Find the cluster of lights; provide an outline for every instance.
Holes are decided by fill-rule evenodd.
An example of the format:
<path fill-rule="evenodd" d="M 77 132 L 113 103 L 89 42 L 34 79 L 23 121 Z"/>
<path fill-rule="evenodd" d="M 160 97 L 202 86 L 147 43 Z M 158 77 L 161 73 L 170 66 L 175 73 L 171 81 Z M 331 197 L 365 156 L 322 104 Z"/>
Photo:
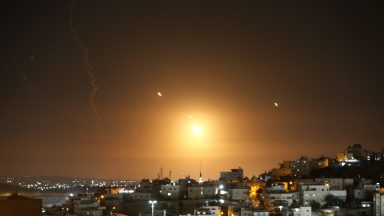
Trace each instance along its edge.
<path fill-rule="evenodd" d="M 42 191 L 47 190 L 64 190 L 69 189 L 75 187 L 89 187 L 87 186 L 96 187 L 125 187 L 130 188 L 134 187 L 137 183 L 136 181 L 126 180 L 109 180 L 87 179 L 76 179 L 66 182 L 58 182 L 47 178 L 25 177 L 0 177 L 0 183 L 4 183 L 8 184 L 17 185 L 24 188 L 40 190 Z"/>
<path fill-rule="evenodd" d="M 13 183 L 25 188 L 31 189 L 35 189 L 43 191 L 46 190 L 65 189 L 69 189 L 70 187 L 70 185 L 69 184 L 61 183 L 53 183 L 49 181 L 43 180 L 38 180 L 35 182 L 30 182 L 22 181 L 16 182 L 14 181 Z"/>
<path fill-rule="evenodd" d="M 63 189 L 69 189 L 70 187 L 69 185 L 60 183 L 57 183 L 53 185 L 51 185 L 47 183 L 41 184 L 43 183 L 38 182 L 35 184 L 27 184 L 19 183 L 19 186 L 24 187 L 30 189 L 34 189 L 43 190 L 41 191 L 46 190 Z"/>

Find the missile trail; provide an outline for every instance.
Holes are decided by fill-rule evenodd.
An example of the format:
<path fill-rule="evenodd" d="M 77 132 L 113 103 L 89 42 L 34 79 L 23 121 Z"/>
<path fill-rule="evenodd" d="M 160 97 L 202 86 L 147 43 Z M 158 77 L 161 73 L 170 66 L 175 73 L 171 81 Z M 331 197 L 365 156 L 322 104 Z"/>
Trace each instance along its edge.
<path fill-rule="evenodd" d="M 70 2 L 69 17 L 69 27 L 71 32 L 73 36 L 74 42 L 78 45 L 81 50 L 83 54 L 83 61 L 86 66 L 86 72 L 89 77 L 92 90 L 89 96 L 89 104 L 92 110 L 94 116 L 96 120 L 96 126 L 99 131 L 100 131 L 100 116 L 97 107 L 95 103 L 95 97 L 99 89 L 99 86 L 97 85 L 95 73 L 94 75 L 93 70 L 93 66 L 91 63 L 89 56 L 89 51 L 80 38 L 78 34 L 74 25 L 74 12 L 76 1 L 77 0 L 73 0 Z"/>

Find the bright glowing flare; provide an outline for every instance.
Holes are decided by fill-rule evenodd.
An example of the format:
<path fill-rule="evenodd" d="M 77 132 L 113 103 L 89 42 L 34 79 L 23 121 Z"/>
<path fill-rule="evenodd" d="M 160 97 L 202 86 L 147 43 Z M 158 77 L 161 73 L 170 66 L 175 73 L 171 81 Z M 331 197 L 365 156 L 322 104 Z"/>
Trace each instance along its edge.
<path fill-rule="evenodd" d="M 158 91 L 157 94 L 160 98 L 162 95 L 162 93 Z"/>
<path fill-rule="evenodd" d="M 193 125 L 192 127 L 192 131 L 194 135 L 199 136 L 200 136 L 202 132 L 202 128 L 198 125 Z"/>

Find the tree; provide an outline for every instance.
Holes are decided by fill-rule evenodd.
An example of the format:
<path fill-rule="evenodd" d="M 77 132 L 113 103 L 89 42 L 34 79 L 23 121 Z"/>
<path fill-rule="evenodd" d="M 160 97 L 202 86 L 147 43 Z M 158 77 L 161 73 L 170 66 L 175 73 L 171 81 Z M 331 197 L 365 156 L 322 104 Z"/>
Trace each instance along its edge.
<path fill-rule="evenodd" d="M 310 205 L 313 211 L 317 211 L 320 210 L 321 206 L 322 205 L 318 202 L 314 200 L 311 200 L 310 203 Z"/>
<path fill-rule="evenodd" d="M 341 206 L 343 203 L 343 201 L 335 196 L 331 194 L 327 194 L 329 195 L 326 195 L 325 200 L 326 204 L 325 204 L 327 207 L 332 206 Z"/>

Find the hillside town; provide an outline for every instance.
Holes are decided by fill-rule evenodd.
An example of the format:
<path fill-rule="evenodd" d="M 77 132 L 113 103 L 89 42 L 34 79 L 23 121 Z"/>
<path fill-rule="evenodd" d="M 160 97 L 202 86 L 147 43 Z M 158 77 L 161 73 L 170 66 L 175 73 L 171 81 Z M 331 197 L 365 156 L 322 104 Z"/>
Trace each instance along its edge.
<path fill-rule="evenodd" d="M 31 209 L 25 208 L 29 215 L 81 216 L 86 215 L 102 216 L 107 215 L 165 215 L 224 216 L 263 216 L 276 215 L 289 216 L 334 215 L 369 215 L 380 216 L 384 215 L 384 151 L 372 152 L 365 149 L 359 143 L 348 147 L 342 152 L 337 153 L 334 158 L 322 156 L 311 159 L 305 156 L 291 161 L 282 161 L 278 167 L 257 176 L 247 177 L 241 167 L 219 172 L 219 180 L 204 180 L 201 172 L 199 180 L 188 177 L 171 181 L 170 176 L 164 177 L 162 168 L 156 179 L 143 179 L 137 182 L 127 181 L 103 183 L 92 181 L 87 185 L 83 182 L 82 186 L 87 186 L 85 190 L 80 190 L 75 193 L 70 193 L 66 202 L 61 205 L 42 206 L 41 200 L 32 199 L 16 194 L 0 199 L 0 213 L 6 209 L 11 210 L 13 205 L 18 206 L 22 203 L 27 203 Z M 22 185 L 26 187 L 33 185 L 41 186 L 41 184 L 33 184 Z M 68 183 L 64 188 L 69 188 Z M 36 215 L 32 213 L 34 208 Z"/>

